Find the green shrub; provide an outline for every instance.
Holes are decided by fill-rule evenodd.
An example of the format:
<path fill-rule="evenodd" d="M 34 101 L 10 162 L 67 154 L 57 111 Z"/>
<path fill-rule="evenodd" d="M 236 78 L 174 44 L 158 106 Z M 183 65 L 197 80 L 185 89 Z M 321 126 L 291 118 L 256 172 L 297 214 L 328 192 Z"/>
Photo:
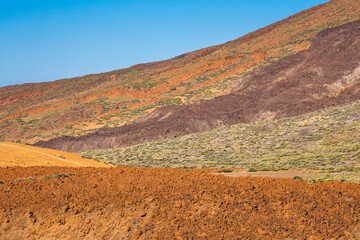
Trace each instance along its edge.
<path fill-rule="evenodd" d="M 272 170 L 267 167 L 264 167 L 259 170 L 261 171 L 270 171 Z"/>
<path fill-rule="evenodd" d="M 298 180 L 302 180 L 302 177 L 298 176 L 294 176 L 293 179 Z"/>
<path fill-rule="evenodd" d="M 213 172 L 220 173 L 226 173 L 233 172 L 233 170 L 231 169 L 218 169 Z"/>
<path fill-rule="evenodd" d="M 248 172 L 256 172 L 259 170 L 253 167 L 250 167 L 245 170 Z"/>
<path fill-rule="evenodd" d="M 63 178 L 68 177 L 75 175 L 76 174 L 71 173 L 65 174 L 67 173 L 57 173 L 59 174 L 49 175 L 41 177 L 41 179 L 56 178 L 65 177 Z"/>

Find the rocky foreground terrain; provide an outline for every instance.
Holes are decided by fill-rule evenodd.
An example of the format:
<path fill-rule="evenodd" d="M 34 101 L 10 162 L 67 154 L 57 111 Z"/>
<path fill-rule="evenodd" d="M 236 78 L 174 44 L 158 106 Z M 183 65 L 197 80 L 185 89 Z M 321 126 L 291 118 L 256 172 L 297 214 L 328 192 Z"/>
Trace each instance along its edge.
<path fill-rule="evenodd" d="M 331 182 L 319 184 L 310 184 L 299 180 L 243 177 L 235 178 L 214 175 L 200 170 L 168 169 L 147 169 L 122 167 L 112 168 L 50 168 L 42 167 L 24 168 L 0 168 L 0 175 L 4 184 L 0 184 L 0 239 L 190 239 L 345 239 L 360 239 L 360 185 L 352 183 Z"/>

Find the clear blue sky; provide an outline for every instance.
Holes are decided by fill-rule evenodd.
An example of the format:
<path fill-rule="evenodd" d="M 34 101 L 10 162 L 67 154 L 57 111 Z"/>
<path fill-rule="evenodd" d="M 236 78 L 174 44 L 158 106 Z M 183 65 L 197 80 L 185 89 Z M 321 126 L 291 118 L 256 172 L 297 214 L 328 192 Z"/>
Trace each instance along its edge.
<path fill-rule="evenodd" d="M 125 68 L 135 64 L 167 59 L 187 52 L 226 42 L 234 39 L 308 8 L 328 1 L 325 0 L 173 0 L 134 0 L 130 1 L 100 0 L 0 0 L 0 86 L 10 85 L 28 82 L 41 82 L 73 77 Z"/>

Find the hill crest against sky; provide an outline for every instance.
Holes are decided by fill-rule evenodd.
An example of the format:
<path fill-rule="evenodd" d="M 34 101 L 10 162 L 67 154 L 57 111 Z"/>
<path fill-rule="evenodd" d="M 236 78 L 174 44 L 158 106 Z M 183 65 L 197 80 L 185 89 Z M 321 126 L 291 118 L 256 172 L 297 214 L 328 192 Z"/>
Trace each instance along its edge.
<path fill-rule="evenodd" d="M 233 0 L 225 0 L 220 2 L 215 0 L 177 1 L 154 0 L 150 1 L 136 0 L 131 1 L 99 0 L 54 0 L 50 1 L 40 0 L 27 1 L 23 0 L 13 0 L 11 1 L 0 1 L 0 76 L 0 87 L 7 85 L 29 82 L 42 82 L 123 68 L 139 63 L 150 62 L 170 58 L 177 55 L 194 50 L 225 42 L 282 19 L 309 7 L 325 2 L 325 0 L 295 0 L 289 1 L 275 0 L 271 1 L 257 0 L 253 1 Z"/>

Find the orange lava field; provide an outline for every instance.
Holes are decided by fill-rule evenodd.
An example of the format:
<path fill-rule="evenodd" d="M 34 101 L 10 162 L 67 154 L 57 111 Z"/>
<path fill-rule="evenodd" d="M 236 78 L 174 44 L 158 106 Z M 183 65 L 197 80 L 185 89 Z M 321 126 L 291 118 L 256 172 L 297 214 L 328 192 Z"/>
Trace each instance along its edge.
<path fill-rule="evenodd" d="M 121 167 L 115 168 L 58 168 L 36 167 L 28 168 L 0 168 L 0 175 L 4 184 L 0 184 L 0 239 L 7 239 L 183 239 L 337 239 L 360 239 L 360 184 L 332 182 L 318 184 L 311 184 L 297 180 L 287 179 L 258 178 L 244 177 L 234 178 L 210 174 L 200 170 L 168 169 L 146 169 Z M 50 178 L 40 177 L 56 173 L 66 173 L 70 176 L 61 176 Z"/>

